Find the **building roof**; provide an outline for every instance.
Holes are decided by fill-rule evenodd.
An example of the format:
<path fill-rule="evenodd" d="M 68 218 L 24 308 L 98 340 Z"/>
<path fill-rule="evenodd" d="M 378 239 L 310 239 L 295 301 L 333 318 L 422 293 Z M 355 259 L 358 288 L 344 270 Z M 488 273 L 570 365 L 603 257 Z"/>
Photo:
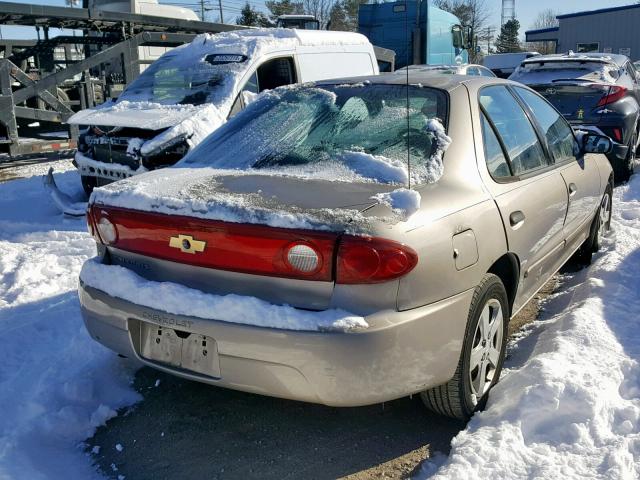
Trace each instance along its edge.
<path fill-rule="evenodd" d="M 559 31 L 559 27 L 550 27 L 548 28 L 534 29 L 525 31 L 525 34 L 537 34 L 551 32 L 555 32 Z"/>
<path fill-rule="evenodd" d="M 589 11 L 585 11 L 567 14 L 558 15 L 556 18 L 561 19 L 584 16 L 601 14 L 606 13 L 624 10 L 640 8 L 640 4 L 636 4 L 632 5 L 629 5 L 614 7 L 600 9 Z"/>

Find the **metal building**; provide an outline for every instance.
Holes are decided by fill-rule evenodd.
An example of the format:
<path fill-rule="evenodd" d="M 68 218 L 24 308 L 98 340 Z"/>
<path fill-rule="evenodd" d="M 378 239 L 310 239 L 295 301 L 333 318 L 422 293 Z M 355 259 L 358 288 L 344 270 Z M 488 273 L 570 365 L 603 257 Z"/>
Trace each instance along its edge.
<path fill-rule="evenodd" d="M 640 59 L 640 35 L 638 35 L 638 27 L 640 23 L 640 4 L 629 5 L 560 15 L 556 17 L 559 22 L 559 27 L 531 30 L 525 32 L 527 42 L 535 42 L 546 41 L 555 42 L 557 53 L 566 52 L 572 50 L 577 53 L 582 52 L 596 52 L 620 54 L 626 55 L 634 61 Z"/>

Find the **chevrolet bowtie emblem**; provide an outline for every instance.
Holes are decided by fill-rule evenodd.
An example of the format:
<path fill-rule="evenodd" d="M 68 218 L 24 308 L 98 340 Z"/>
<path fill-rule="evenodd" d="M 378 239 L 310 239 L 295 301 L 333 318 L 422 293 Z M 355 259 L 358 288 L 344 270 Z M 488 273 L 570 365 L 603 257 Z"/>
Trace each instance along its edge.
<path fill-rule="evenodd" d="M 206 242 L 194 239 L 192 236 L 179 234 L 181 235 L 170 237 L 169 246 L 173 248 L 178 248 L 184 253 L 194 254 L 198 252 L 203 252 L 206 246 Z"/>

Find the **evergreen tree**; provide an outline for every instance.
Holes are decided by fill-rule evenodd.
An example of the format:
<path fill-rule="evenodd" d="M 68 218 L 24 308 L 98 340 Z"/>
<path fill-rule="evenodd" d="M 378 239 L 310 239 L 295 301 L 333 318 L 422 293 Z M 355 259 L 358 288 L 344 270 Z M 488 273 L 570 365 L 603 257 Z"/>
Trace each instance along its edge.
<path fill-rule="evenodd" d="M 271 25 L 267 17 L 263 13 L 259 12 L 249 4 L 248 0 L 242 9 L 240 14 L 236 19 L 236 24 L 238 25 L 260 27 L 266 27 Z"/>
<path fill-rule="evenodd" d="M 501 27 L 501 31 L 495 42 L 495 48 L 498 53 L 509 53 L 522 51 L 520 44 L 519 37 L 518 39 L 520 25 L 518 20 L 514 19 L 508 21 Z"/>
<path fill-rule="evenodd" d="M 303 14 L 304 10 L 302 2 L 297 2 L 290 0 L 266 0 L 265 4 L 270 13 L 269 18 L 274 25 L 277 19 L 280 15 L 297 14 Z"/>

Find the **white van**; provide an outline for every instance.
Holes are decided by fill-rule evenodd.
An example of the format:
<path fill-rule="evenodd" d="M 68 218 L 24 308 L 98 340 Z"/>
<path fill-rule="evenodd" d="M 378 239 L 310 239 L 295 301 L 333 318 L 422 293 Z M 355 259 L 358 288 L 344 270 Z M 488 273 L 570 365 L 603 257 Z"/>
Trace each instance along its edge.
<path fill-rule="evenodd" d="M 491 54 L 483 58 L 482 65 L 488 68 L 497 76 L 501 78 L 508 78 L 515 70 L 519 66 L 521 62 L 528 58 L 539 55 L 541 55 L 537 52 L 518 52 L 514 53 Z"/>
<path fill-rule="evenodd" d="M 374 49 L 365 36 L 355 33 L 285 29 L 252 29 L 213 34 L 198 35 L 191 43 L 174 49 L 164 54 L 127 87 L 116 101 L 78 112 L 70 118 L 69 123 L 88 127 L 79 138 L 75 162 L 81 174 L 84 188 L 88 193 L 97 185 L 101 185 L 142 172 L 174 164 L 196 145 L 241 109 L 262 91 L 289 84 L 342 77 L 379 74 Z"/>

